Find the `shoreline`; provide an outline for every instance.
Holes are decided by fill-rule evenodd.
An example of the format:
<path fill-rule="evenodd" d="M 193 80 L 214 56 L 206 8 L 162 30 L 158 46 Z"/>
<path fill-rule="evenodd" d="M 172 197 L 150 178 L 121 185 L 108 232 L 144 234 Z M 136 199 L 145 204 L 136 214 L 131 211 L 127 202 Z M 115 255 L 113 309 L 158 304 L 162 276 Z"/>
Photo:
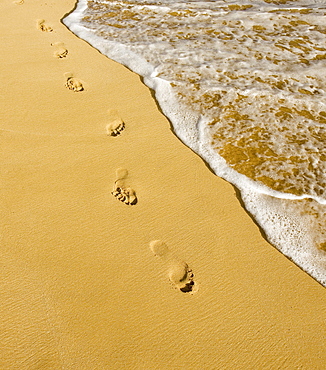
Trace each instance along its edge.
<path fill-rule="evenodd" d="M 263 239 L 259 229 L 239 203 L 232 185 L 208 171 L 203 160 L 175 136 L 168 121 L 159 110 L 149 89 L 143 85 L 139 76 L 106 57 L 70 32 L 61 20 L 77 2 L 60 0 L 54 4 L 39 0 L 19 5 L 9 1 L 0 5 L 4 19 L 0 26 L 3 44 L 0 73 L 6 82 L 1 99 L 1 138 L 3 151 L 2 224 L 4 244 L 0 254 L 3 271 L 1 334 L 0 367 L 6 369 L 124 369 L 219 368 L 322 369 L 326 360 L 326 354 L 319 342 L 326 332 L 325 317 L 325 289 Z M 127 205 L 112 196 L 118 180 L 122 189 L 134 189 L 138 204 Z M 126 126 L 116 126 L 119 134 L 110 137 L 108 125 L 121 118 Z M 50 32 L 39 30 L 40 21 L 43 26 L 53 28 Z M 186 284 L 193 290 L 182 292 Z"/>
<path fill-rule="evenodd" d="M 263 237 L 287 258 L 294 262 L 301 269 L 318 281 L 322 286 L 326 286 L 325 256 L 318 246 L 323 244 L 322 226 L 317 225 L 317 218 L 312 217 L 305 222 L 303 218 L 314 211 L 307 205 L 307 209 L 299 206 L 299 202 L 305 202 L 306 196 L 299 197 L 293 194 L 285 193 L 280 193 L 232 169 L 209 145 L 210 135 L 204 123 L 207 117 L 194 112 L 186 106 L 179 104 L 168 82 L 157 77 L 153 66 L 143 59 L 142 53 L 138 54 L 119 41 L 109 40 L 97 35 L 95 31 L 80 22 L 80 18 L 87 7 L 85 0 L 79 0 L 73 12 L 68 15 L 63 22 L 71 32 L 110 59 L 122 64 L 129 70 L 138 74 L 142 82 L 149 88 L 159 110 L 170 123 L 171 130 L 178 139 L 200 157 L 208 168 L 217 176 L 224 179 L 238 190 L 238 198 L 241 205 L 260 230 Z M 322 208 L 321 204 L 311 199 L 314 206 Z M 287 237 L 283 235 L 292 235 Z"/>

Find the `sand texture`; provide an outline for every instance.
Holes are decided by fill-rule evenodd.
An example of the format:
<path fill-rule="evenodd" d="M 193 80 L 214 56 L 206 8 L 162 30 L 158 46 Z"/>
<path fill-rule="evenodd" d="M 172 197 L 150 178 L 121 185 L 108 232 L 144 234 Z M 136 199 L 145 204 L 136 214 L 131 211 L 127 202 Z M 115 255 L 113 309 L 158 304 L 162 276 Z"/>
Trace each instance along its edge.
<path fill-rule="evenodd" d="M 160 112 L 150 92 L 136 75 L 117 63 L 111 61 L 71 33 L 59 20 L 74 8 L 74 0 L 31 0 L 19 1 L 3 0 L 0 4 L 1 19 L 0 26 L 1 50 L 0 56 L 1 94 L 1 205 L 0 370 L 45 369 L 160 369 L 325 369 L 326 290 L 265 241 L 259 229 L 242 207 L 233 187 L 213 174 L 201 159 L 179 141 L 171 130 L 169 122 Z"/>

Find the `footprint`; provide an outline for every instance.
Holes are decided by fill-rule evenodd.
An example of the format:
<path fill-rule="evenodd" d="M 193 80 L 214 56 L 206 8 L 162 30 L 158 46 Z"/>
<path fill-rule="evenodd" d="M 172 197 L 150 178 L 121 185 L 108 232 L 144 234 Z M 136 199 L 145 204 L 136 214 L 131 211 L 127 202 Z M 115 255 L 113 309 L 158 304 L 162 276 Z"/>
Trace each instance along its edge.
<path fill-rule="evenodd" d="M 159 240 L 154 240 L 149 243 L 150 248 L 155 256 L 157 256 L 161 257 L 166 256 L 169 252 L 169 250 L 167 246 L 163 241 Z"/>
<path fill-rule="evenodd" d="M 52 27 L 46 24 L 45 20 L 38 20 L 37 23 L 37 28 L 43 32 L 51 32 L 53 31 Z"/>
<path fill-rule="evenodd" d="M 118 114 L 117 111 L 113 110 L 110 110 L 108 111 L 109 115 L 109 122 L 106 126 L 106 131 L 108 135 L 113 136 L 117 136 L 121 134 L 125 127 L 125 124 Z"/>
<path fill-rule="evenodd" d="M 116 119 L 112 120 L 106 127 L 107 134 L 111 136 L 117 136 L 121 134 L 121 131 L 123 131 L 125 127 L 125 124 L 120 117 Z"/>
<path fill-rule="evenodd" d="M 117 180 L 115 182 L 113 191 L 111 193 L 115 198 L 128 205 L 133 205 L 137 204 L 138 200 L 136 194 L 134 190 L 128 186 L 125 185 L 125 181 L 128 175 L 128 171 L 127 170 L 122 168 L 118 168 L 116 171 L 116 176 Z"/>
<path fill-rule="evenodd" d="M 192 272 L 187 263 L 174 257 L 167 247 L 166 243 L 160 240 L 154 240 L 149 243 L 149 246 L 154 255 L 160 257 L 167 264 L 168 268 L 168 277 L 173 286 L 177 289 L 184 293 L 195 293 L 198 289 L 194 280 L 194 276 Z"/>
<path fill-rule="evenodd" d="M 123 168 L 118 168 L 116 171 L 116 176 L 118 180 L 125 180 L 128 176 L 128 170 Z"/>
<path fill-rule="evenodd" d="M 71 73 L 66 73 L 65 75 L 66 79 L 66 83 L 65 85 L 68 89 L 73 91 L 75 92 L 79 92 L 84 91 L 83 83 L 78 79 L 74 77 L 73 76 Z"/>
<path fill-rule="evenodd" d="M 126 204 L 135 205 L 137 202 L 137 198 L 134 190 L 130 188 L 125 188 L 117 187 L 112 193 L 117 199 L 125 203 Z"/>
<path fill-rule="evenodd" d="M 57 42 L 50 45 L 53 46 L 56 48 L 56 49 L 53 55 L 55 55 L 53 56 L 60 59 L 62 58 L 66 58 L 68 53 L 68 51 L 63 43 L 59 42 Z"/>

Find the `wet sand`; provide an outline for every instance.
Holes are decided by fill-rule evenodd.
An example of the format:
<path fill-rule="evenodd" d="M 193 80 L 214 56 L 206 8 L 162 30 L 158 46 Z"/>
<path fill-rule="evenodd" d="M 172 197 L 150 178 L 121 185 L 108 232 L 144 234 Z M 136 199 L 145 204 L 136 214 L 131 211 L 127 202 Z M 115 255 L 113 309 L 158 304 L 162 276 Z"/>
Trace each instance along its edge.
<path fill-rule="evenodd" d="M 20 4 L 7 0 L 0 4 L 2 19 L 0 26 L 2 52 L 0 56 L 1 94 L 1 245 L 0 260 L 1 268 L 0 369 L 324 369 L 326 351 L 323 342 L 326 332 L 326 293 L 323 287 L 280 253 L 264 239 L 258 227 L 241 206 L 234 188 L 214 175 L 200 158 L 178 140 L 165 117 L 161 114 L 150 92 L 136 75 L 117 63 L 111 61 L 67 30 L 60 19 L 74 8 L 74 0 L 56 1 L 26 0 Z"/>

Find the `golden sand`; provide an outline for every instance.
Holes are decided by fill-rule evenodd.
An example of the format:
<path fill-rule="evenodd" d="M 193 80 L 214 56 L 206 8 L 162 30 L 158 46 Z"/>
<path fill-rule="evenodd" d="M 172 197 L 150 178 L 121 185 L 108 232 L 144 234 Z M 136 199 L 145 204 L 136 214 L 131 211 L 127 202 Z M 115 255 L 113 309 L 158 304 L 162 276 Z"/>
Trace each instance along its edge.
<path fill-rule="evenodd" d="M 150 92 L 132 72 L 105 57 L 67 30 L 59 20 L 74 7 L 74 0 L 28 0 L 15 2 L 5 0 L 0 3 L 2 18 L 0 23 L 1 51 L 0 55 L 1 93 L 1 264 L 0 369 L 88 369 L 324 369 L 326 361 L 324 341 L 326 330 L 326 290 L 265 241 L 259 229 L 241 206 L 234 188 L 210 172 L 201 159 L 179 141 L 172 132 L 168 121 L 160 112 Z"/>

